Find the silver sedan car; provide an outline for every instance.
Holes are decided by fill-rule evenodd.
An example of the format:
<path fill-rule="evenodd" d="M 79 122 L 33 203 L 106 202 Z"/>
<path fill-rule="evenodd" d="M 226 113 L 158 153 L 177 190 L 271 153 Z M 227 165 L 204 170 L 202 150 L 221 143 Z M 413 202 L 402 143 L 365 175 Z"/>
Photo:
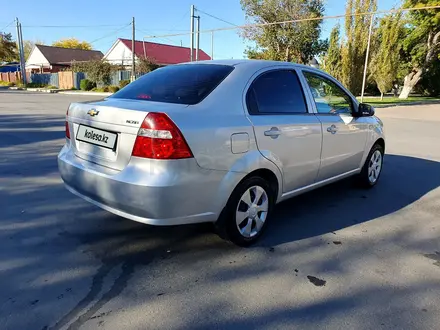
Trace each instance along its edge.
<path fill-rule="evenodd" d="M 117 215 L 150 225 L 172 225 L 207 222 L 212 222 L 223 236 L 241 246 L 251 245 L 260 237 L 268 224 L 275 204 L 302 193 L 354 175 L 365 188 L 377 184 L 382 168 L 385 146 L 382 122 L 375 116 L 373 107 L 358 102 L 337 80 L 325 73 L 312 67 L 280 62 L 245 60 L 228 60 L 186 63 L 161 68 L 143 76 L 111 96 L 99 101 L 70 104 L 66 118 L 66 143 L 58 157 L 59 172 L 68 190 L 89 202 Z"/>

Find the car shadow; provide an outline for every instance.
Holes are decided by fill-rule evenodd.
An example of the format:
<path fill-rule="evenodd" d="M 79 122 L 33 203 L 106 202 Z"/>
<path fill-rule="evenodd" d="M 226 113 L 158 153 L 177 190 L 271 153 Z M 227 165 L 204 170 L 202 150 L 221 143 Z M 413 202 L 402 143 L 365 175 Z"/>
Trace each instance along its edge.
<path fill-rule="evenodd" d="M 384 160 L 384 165 L 380 180 L 376 186 L 371 189 L 364 189 L 356 187 L 353 179 L 347 179 L 299 196 L 278 204 L 274 211 L 272 222 L 260 244 L 267 245 L 275 245 L 307 238 L 329 233 L 375 219 L 398 211 L 417 201 L 423 196 L 440 186 L 440 162 L 407 156 L 386 154 Z"/>
<path fill-rule="evenodd" d="M 412 204 L 431 191 L 440 186 L 440 162 L 413 157 L 387 154 L 384 159 L 384 165 L 380 180 L 373 189 L 364 189 L 357 187 L 353 178 L 347 179 L 315 190 L 293 198 L 276 205 L 271 221 L 262 239 L 253 246 L 257 248 L 277 245 L 335 232 L 339 230 L 379 218 L 396 212 Z M 90 234 L 88 241 L 105 240 L 108 235 L 127 238 L 132 237 L 132 233 L 141 240 L 154 238 L 177 242 L 194 239 L 201 236 L 212 237 L 213 227 L 209 224 L 202 224 L 158 227 L 141 224 L 115 216 L 103 211 L 104 214 L 108 214 L 107 219 L 112 219 L 113 225 L 108 227 L 108 231 Z M 228 243 L 215 239 L 217 248 L 224 249 Z M 213 241 L 209 238 L 209 243 L 211 249 Z"/>

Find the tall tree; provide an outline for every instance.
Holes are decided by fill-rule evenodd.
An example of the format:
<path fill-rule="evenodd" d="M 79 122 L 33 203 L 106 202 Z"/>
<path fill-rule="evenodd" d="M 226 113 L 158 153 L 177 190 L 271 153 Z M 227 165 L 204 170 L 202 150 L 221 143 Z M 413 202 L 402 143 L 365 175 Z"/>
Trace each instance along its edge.
<path fill-rule="evenodd" d="M 325 50 L 327 46 L 327 42 L 319 39 L 321 32 L 322 20 L 309 20 L 311 21 L 294 22 L 290 23 L 259 26 L 251 26 L 244 29 L 242 36 L 246 39 L 253 41 L 257 47 L 250 48 L 246 51 L 247 57 L 252 58 L 278 60 L 306 64 L 316 55 Z M 240 0 L 243 11 L 244 10 L 247 20 L 253 23 L 261 24 L 300 19 L 322 17 L 324 12 L 324 0 Z"/>
<path fill-rule="evenodd" d="M 329 42 L 329 46 L 323 62 L 323 69 L 331 75 L 338 79 L 340 79 L 342 75 L 341 72 L 341 55 L 340 32 L 340 27 L 338 23 L 332 30 L 330 36 Z"/>
<path fill-rule="evenodd" d="M 370 72 L 372 77 L 375 81 L 381 93 L 381 100 L 383 97 L 384 93 L 388 92 L 392 87 L 397 77 L 399 65 L 400 38 L 402 35 L 403 24 L 402 19 L 402 13 L 386 15 L 381 21 L 380 25 L 375 34 L 375 36 L 377 47 L 372 57 L 370 64 Z"/>
<path fill-rule="evenodd" d="M 11 33 L 5 34 L 4 34 L 0 32 L 0 62 L 7 62 L 16 61 L 18 58 L 18 54 L 16 45 L 15 41 L 12 40 L 12 36 Z"/>
<path fill-rule="evenodd" d="M 427 70 L 438 58 L 440 50 L 440 10 L 436 9 L 428 10 L 415 10 L 408 13 L 409 25 L 406 37 L 403 41 L 403 55 L 406 61 L 407 73 L 404 79 L 404 86 L 399 97 L 403 99 L 407 98 L 413 89 L 427 71 Z M 440 5 L 440 0 L 405 0 L 403 8 L 416 7 L 420 7 Z"/>
<path fill-rule="evenodd" d="M 72 48 L 88 50 L 92 50 L 92 48 L 91 44 L 85 41 L 79 41 L 78 39 L 74 38 L 66 38 L 68 39 L 63 39 L 53 42 L 52 46 L 66 48 Z"/>
<path fill-rule="evenodd" d="M 358 15 L 356 14 L 371 12 L 375 11 L 377 7 L 376 0 L 347 0 L 346 8 L 345 29 L 345 34 L 346 40 L 343 46 L 342 53 L 342 80 L 345 85 L 353 94 L 358 95 L 361 91 L 367 44 L 368 40 L 369 28 L 371 17 L 370 15 Z"/>

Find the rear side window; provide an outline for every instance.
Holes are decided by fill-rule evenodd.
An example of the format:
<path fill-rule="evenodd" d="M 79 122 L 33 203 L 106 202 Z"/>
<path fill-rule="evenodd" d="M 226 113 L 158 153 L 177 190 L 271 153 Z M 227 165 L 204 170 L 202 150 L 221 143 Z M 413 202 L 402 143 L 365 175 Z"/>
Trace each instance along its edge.
<path fill-rule="evenodd" d="M 187 105 L 197 104 L 212 92 L 233 70 L 233 66 L 209 64 L 187 64 L 185 65 L 176 65 L 164 67 L 151 72 L 141 77 L 124 88 L 111 96 L 111 98 L 130 99 L 170 103 L 189 104 Z"/>
<path fill-rule="evenodd" d="M 255 79 L 248 91 L 247 96 L 247 106 L 250 114 L 272 114 L 307 113 L 307 109 L 304 94 L 296 72 L 288 70 L 277 70 L 264 73 Z"/>

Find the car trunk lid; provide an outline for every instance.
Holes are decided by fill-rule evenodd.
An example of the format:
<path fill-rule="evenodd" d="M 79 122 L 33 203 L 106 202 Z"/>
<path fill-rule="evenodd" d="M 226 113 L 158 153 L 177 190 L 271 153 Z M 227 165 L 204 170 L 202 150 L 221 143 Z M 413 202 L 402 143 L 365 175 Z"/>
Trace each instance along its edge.
<path fill-rule="evenodd" d="M 72 103 L 69 108 L 68 113 L 68 118 L 71 134 L 71 144 L 76 156 L 91 162 L 117 170 L 123 170 L 130 160 L 134 144 L 140 127 L 143 121 L 149 112 L 161 112 L 168 113 L 188 107 L 183 104 L 174 104 L 137 100 L 115 99 L 110 98 L 98 101 L 77 103 Z"/>

